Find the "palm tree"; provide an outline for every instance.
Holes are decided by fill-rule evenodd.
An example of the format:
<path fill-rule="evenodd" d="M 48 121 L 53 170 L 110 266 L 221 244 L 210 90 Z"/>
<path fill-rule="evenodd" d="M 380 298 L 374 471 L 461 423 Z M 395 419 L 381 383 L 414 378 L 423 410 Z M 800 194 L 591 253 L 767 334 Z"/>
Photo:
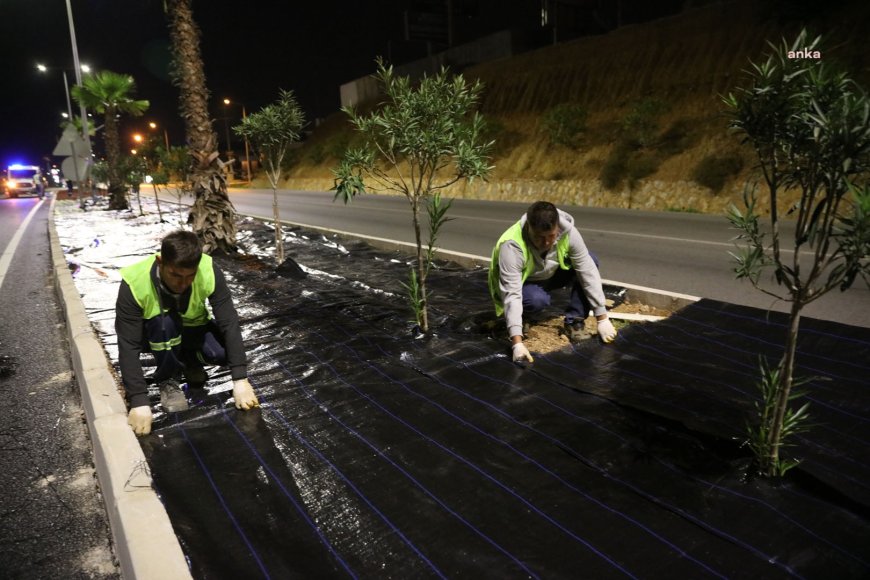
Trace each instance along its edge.
<path fill-rule="evenodd" d="M 213 128 L 208 109 L 208 93 L 199 42 L 199 29 L 193 18 L 192 0 L 165 0 L 164 7 L 167 14 L 173 55 L 173 82 L 180 90 L 180 111 L 185 121 L 187 142 L 192 160 L 187 182 L 196 197 L 188 219 L 193 230 L 203 242 L 204 251 L 210 252 L 217 250 L 233 253 L 236 249 L 236 235 L 235 210 L 228 196 L 226 180 L 217 151 L 217 135 Z"/>
<path fill-rule="evenodd" d="M 120 142 L 117 119 L 120 114 L 127 114 L 140 117 L 148 108 L 150 104 L 147 100 L 133 100 L 132 95 L 135 91 L 135 81 L 131 76 L 107 71 L 101 71 L 84 77 L 81 85 L 72 86 L 71 95 L 76 102 L 96 112 L 104 114 L 104 135 L 108 168 L 108 182 L 110 198 L 110 209 L 128 209 L 126 190 L 120 166 L 121 159 Z"/>

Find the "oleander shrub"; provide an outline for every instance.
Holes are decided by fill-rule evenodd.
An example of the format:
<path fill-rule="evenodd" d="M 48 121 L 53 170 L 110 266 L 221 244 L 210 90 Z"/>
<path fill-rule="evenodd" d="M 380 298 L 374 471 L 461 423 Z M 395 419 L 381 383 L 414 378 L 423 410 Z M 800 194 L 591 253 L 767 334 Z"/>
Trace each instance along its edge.
<path fill-rule="evenodd" d="M 700 160 L 693 170 L 691 177 L 692 181 L 710 189 L 713 193 L 719 193 L 728 181 L 739 173 L 743 168 L 743 161 L 742 157 L 735 153 L 722 155 L 712 154 L 706 156 Z"/>
<path fill-rule="evenodd" d="M 622 122 L 622 137 L 637 147 L 646 147 L 651 146 L 659 131 L 660 116 L 668 109 L 666 103 L 660 99 L 646 98 L 635 103 Z"/>
<path fill-rule="evenodd" d="M 542 128 L 552 144 L 558 144 L 573 148 L 577 148 L 581 144 L 586 127 L 588 112 L 582 105 L 574 103 L 563 103 L 547 110 L 542 117 Z"/>

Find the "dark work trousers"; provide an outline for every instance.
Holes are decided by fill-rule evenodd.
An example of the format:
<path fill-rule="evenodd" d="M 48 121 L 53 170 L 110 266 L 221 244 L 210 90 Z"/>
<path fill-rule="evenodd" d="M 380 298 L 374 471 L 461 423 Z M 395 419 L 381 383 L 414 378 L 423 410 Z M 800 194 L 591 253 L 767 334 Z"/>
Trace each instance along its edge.
<path fill-rule="evenodd" d="M 571 325 L 575 320 L 580 321 L 585 319 L 591 310 L 591 306 L 577 278 L 575 270 L 572 266 L 568 271 L 559 267 L 553 276 L 546 280 L 538 280 L 524 283 L 522 291 L 523 314 L 534 314 L 550 306 L 551 300 L 551 292 L 572 284 L 568 304 L 565 310 L 565 323 Z M 592 254 L 592 258 L 597 268 L 599 264 L 597 257 Z"/>
<path fill-rule="evenodd" d="M 165 343 L 181 335 L 181 344 L 173 347 L 169 350 L 154 352 L 157 367 L 152 378 L 158 382 L 179 377 L 189 365 L 196 367 L 205 364 L 222 365 L 226 363 L 226 352 L 222 337 L 216 324 L 211 319 L 206 325 L 191 327 L 183 327 L 178 313 L 171 312 L 146 321 L 146 337 L 150 342 Z"/>

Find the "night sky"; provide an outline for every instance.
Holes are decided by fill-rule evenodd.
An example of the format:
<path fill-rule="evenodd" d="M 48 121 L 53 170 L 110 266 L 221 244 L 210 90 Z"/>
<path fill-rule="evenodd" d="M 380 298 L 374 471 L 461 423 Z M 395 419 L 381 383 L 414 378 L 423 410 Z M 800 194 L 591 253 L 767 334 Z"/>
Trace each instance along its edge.
<path fill-rule="evenodd" d="M 228 118 L 230 126 L 239 122 L 241 107 L 227 109 L 222 102 L 225 97 L 244 105 L 249 114 L 277 99 L 280 88 L 295 91 L 309 120 L 336 112 L 340 106 L 339 85 L 373 72 L 375 56 L 389 54 L 391 40 L 402 37 L 401 13 L 394 0 L 362 3 L 333 0 L 283 3 L 272 0 L 194 0 L 194 16 L 202 31 L 201 45 L 216 131 L 222 141 L 225 135 L 224 118 Z M 66 68 L 70 83 L 74 82 L 72 53 L 65 0 L 3 0 L 0 21 L 0 60 L 4 77 L 0 111 L 0 162 L 3 166 L 14 161 L 36 163 L 51 153 L 60 135 L 61 112 L 67 111 L 61 69 Z M 136 98 L 149 100 L 152 106 L 143 118 L 122 121 L 122 143 L 137 131 L 146 132 L 148 120 L 166 128 L 172 145 L 183 145 L 183 125 L 178 114 L 178 92 L 168 77 L 169 41 L 162 0 L 71 0 L 80 61 L 96 69 L 133 75 L 137 85 Z M 37 62 L 53 67 L 47 74 L 36 71 Z"/>
<path fill-rule="evenodd" d="M 276 100 L 281 89 L 294 91 L 309 122 L 333 113 L 340 109 L 340 85 L 375 72 L 375 57 L 382 56 L 397 66 L 426 55 L 425 41 L 404 42 L 406 9 L 430 12 L 447 6 L 446 0 L 193 0 L 194 17 L 201 30 L 201 46 L 210 98 L 210 111 L 221 150 L 225 149 L 227 129 L 240 122 L 242 103 L 249 114 Z M 66 68 L 70 84 L 75 80 L 66 0 L 0 0 L 0 68 L 3 80 L 0 95 L 0 168 L 12 162 L 32 163 L 61 162 L 51 155 L 61 133 L 60 125 L 66 104 L 61 71 Z M 172 145 L 184 145 L 184 128 L 178 112 L 178 91 L 169 78 L 169 37 L 162 0 L 71 0 L 80 61 L 96 69 L 132 75 L 138 85 L 134 98 L 149 100 L 150 108 L 142 118 L 121 118 L 121 145 L 133 147 L 132 134 L 148 132 L 149 121 L 160 125 L 155 138 L 162 140 L 165 128 Z M 533 34 L 542 35 L 538 0 L 453 0 L 458 44 L 507 27 L 537 27 Z M 564 0 L 558 4 L 580 10 L 574 20 L 575 35 L 600 34 L 616 26 L 646 21 L 678 12 L 681 6 L 708 3 L 717 0 L 623 0 L 619 3 L 594 0 Z M 766 6 L 788 5 L 803 12 L 823 12 L 832 6 L 862 0 L 767 0 Z M 37 62 L 52 68 L 47 74 L 36 71 Z M 102 136 L 94 140 L 96 153 L 102 151 Z M 226 108 L 222 99 L 229 98 L 236 104 Z M 570 39 L 560 30 L 560 42 Z"/>

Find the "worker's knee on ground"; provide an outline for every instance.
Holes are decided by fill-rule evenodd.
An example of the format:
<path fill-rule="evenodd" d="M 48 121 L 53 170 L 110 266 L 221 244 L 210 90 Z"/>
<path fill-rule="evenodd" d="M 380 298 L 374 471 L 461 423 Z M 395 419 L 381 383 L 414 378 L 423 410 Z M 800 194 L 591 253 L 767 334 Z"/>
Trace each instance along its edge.
<path fill-rule="evenodd" d="M 203 360 L 200 362 L 204 362 L 217 365 L 222 365 L 226 363 L 226 351 L 224 347 L 215 335 L 211 332 L 207 332 L 204 337 L 203 344 L 201 350 Z"/>
<path fill-rule="evenodd" d="M 532 312 L 541 310 L 548 307 L 551 301 L 551 297 L 549 293 L 544 290 L 539 286 L 535 285 L 527 285 L 523 287 L 523 308 L 525 312 Z"/>

